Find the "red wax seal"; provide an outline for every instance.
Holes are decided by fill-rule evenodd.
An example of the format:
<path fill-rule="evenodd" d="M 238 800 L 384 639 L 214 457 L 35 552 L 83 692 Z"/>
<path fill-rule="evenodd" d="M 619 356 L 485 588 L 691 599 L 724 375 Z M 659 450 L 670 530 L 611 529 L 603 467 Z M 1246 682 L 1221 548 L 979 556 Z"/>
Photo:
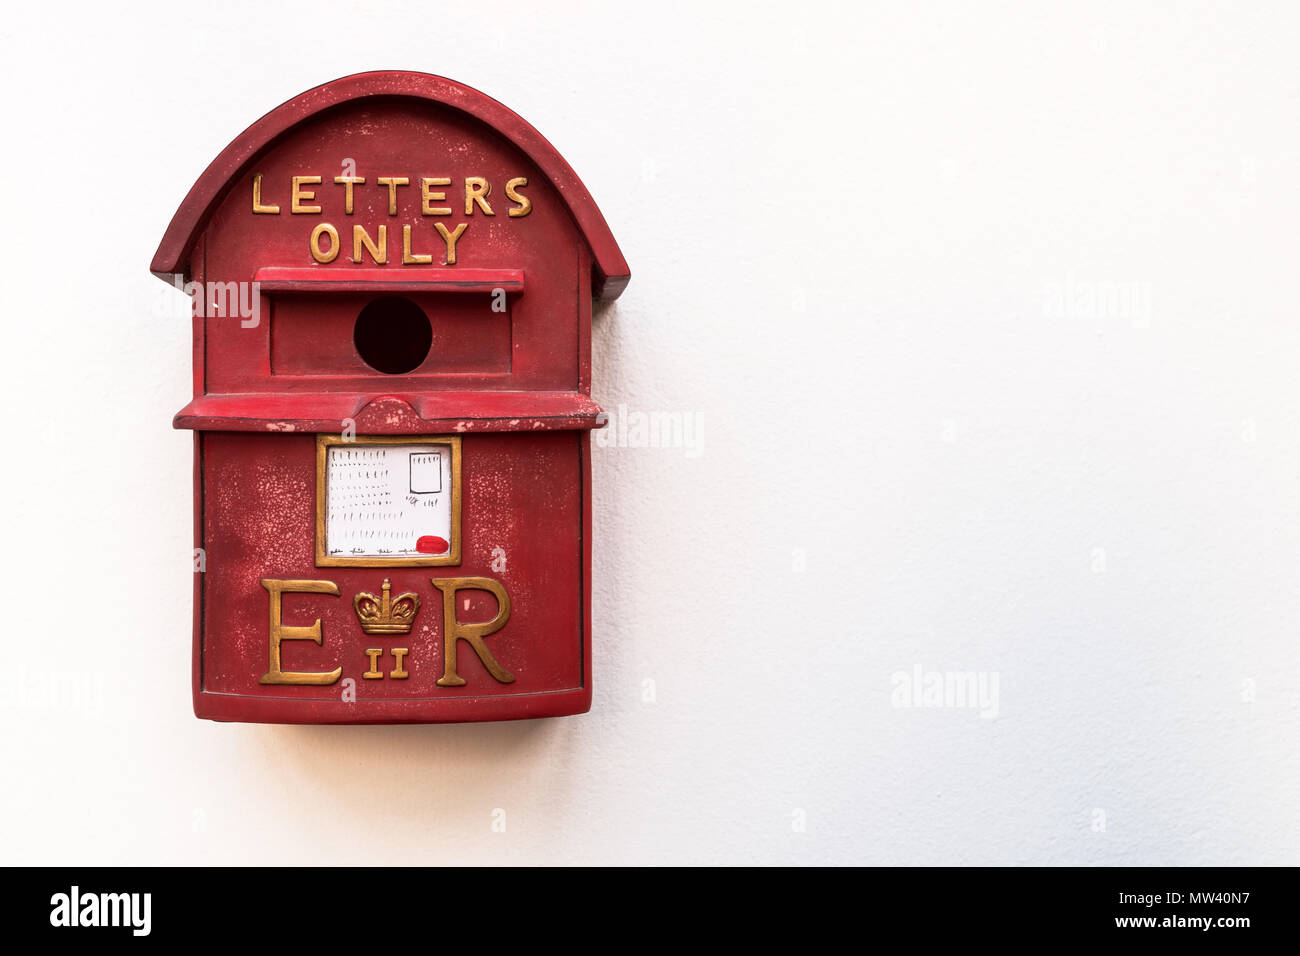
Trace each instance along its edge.
<path fill-rule="evenodd" d="M 416 549 L 419 553 L 426 554 L 444 554 L 448 549 L 448 542 L 441 537 L 432 535 L 426 535 L 418 538 L 416 545 Z"/>

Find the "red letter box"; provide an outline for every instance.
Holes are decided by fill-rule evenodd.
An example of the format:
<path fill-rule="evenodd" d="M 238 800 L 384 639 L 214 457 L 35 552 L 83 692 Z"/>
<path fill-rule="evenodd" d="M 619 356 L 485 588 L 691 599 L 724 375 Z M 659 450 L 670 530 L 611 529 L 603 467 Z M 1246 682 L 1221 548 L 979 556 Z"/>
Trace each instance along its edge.
<path fill-rule="evenodd" d="M 590 194 L 556 150 L 522 118 L 478 91 L 436 76 L 382 71 L 344 78 L 304 93 L 254 123 L 213 161 L 181 204 L 153 260 L 152 271 L 194 297 L 194 398 L 174 419 L 195 434 L 195 561 L 193 695 L 196 715 L 219 720 L 313 723 L 473 721 L 585 713 L 591 701 L 591 429 L 602 423 L 590 393 L 591 299 L 616 297 L 629 280 L 628 267 Z"/>

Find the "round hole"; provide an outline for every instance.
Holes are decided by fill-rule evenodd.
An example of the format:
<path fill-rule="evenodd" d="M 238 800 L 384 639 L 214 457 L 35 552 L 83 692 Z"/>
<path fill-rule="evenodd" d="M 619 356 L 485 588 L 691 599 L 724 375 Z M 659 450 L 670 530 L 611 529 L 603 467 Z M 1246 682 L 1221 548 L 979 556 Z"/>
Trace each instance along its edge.
<path fill-rule="evenodd" d="M 428 355 L 432 344 L 432 329 L 429 320 L 421 308 L 410 300 L 399 297 L 386 297 L 369 302 L 358 315 L 354 329 L 354 344 L 360 357 L 370 367 L 387 374 L 404 374 L 418 368 Z"/>

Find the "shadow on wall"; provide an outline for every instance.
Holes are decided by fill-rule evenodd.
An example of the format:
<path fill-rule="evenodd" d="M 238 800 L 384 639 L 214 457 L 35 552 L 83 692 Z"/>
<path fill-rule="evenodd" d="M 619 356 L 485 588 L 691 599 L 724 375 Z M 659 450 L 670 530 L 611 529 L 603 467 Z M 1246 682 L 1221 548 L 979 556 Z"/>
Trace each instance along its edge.
<path fill-rule="evenodd" d="M 442 835 L 476 836 L 509 825 L 512 808 L 519 814 L 538 802 L 569 801 L 577 784 L 570 759 L 584 716 L 469 724 L 326 726 L 298 725 L 249 725 L 253 736 L 277 788 L 296 794 L 313 804 L 309 818 L 356 831 L 355 838 L 378 850 L 415 852 L 428 845 L 427 830 L 432 826 Z M 427 832 L 423 841 L 412 825 Z"/>

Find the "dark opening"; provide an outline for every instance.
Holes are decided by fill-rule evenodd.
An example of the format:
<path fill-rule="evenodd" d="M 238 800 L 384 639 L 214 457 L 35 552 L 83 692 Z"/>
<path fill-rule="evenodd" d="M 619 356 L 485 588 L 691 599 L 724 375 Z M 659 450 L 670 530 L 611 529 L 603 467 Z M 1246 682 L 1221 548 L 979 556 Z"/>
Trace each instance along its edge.
<path fill-rule="evenodd" d="M 389 374 L 401 374 L 413 371 L 423 363 L 429 353 L 432 342 L 432 329 L 428 318 L 418 305 L 407 299 L 399 297 L 386 297 L 372 301 L 363 308 L 357 318 L 354 329 L 354 344 L 358 353 L 365 363 L 378 371 Z"/>

